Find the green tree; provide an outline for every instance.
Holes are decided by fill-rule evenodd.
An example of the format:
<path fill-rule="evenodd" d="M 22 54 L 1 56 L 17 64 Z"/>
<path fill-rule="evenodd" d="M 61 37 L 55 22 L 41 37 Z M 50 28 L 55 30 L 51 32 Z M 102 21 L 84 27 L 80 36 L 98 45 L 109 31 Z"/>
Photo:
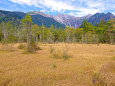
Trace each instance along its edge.
<path fill-rule="evenodd" d="M 27 50 L 29 50 L 29 48 L 31 45 L 30 46 L 31 42 L 31 28 L 32 24 L 31 15 L 30 17 L 28 13 L 25 17 L 25 19 L 24 17 L 21 21 L 22 27 L 26 30 L 27 40 Z"/>
<path fill-rule="evenodd" d="M 36 42 L 37 44 L 38 40 L 38 36 L 39 32 L 38 25 L 32 25 L 32 37 L 35 43 Z"/>
<path fill-rule="evenodd" d="M 2 26 L 1 28 L 0 26 L 0 41 L 2 41 L 3 34 L 2 30 Z M 1 23 L 0 25 L 1 26 Z"/>
<path fill-rule="evenodd" d="M 84 19 L 80 27 L 81 29 L 82 27 L 82 43 L 85 43 L 83 42 L 88 43 L 90 42 L 88 41 L 92 41 L 93 37 L 94 30 L 94 26 L 90 23 L 86 21 L 88 20 Z"/>
<path fill-rule="evenodd" d="M 107 31 L 110 38 L 110 44 L 113 44 L 115 39 L 115 18 L 110 18 L 110 19 L 107 23 Z"/>

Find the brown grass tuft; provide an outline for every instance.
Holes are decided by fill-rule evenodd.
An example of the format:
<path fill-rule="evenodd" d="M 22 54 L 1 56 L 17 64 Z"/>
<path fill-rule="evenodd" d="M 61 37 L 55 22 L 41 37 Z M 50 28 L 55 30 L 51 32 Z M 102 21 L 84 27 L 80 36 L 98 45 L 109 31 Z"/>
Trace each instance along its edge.
<path fill-rule="evenodd" d="M 26 45 L 24 44 L 19 44 L 18 49 L 26 49 Z"/>
<path fill-rule="evenodd" d="M 113 61 L 106 63 L 108 64 L 103 65 L 97 76 L 96 86 L 115 86 L 115 61 L 111 62 Z"/>
<path fill-rule="evenodd" d="M 13 46 L 13 44 L 2 44 L 0 47 L 0 51 L 7 51 L 7 52 L 16 50 Z"/>
<path fill-rule="evenodd" d="M 23 54 L 36 53 L 36 51 L 41 50 L 41 48 L 35 43 L 33 43 L 33 45 L 32 43 L 30 47 L 29 45 L 29 49 L 26 48 L 26 44 L 19 44 L 18 49 L 23 49 L 24 50 Z"/>
<path fill-rule="evenodd" d="M 114 55 L 111 59 L 111 60 L 115 61 L 115 57 Z"/>
<path fill-rule="evenodd" d="M 59 59 L 64 59 L 65 60 L 72 57 L 73 56 L 69 54 L 68 51 L 69 51 L 69 47 L 66 45 L 60 49 L 57 49 L 53 46 L 49 46 L 49 49 L 51 50 L 49 50 L 52 58 Z"/>

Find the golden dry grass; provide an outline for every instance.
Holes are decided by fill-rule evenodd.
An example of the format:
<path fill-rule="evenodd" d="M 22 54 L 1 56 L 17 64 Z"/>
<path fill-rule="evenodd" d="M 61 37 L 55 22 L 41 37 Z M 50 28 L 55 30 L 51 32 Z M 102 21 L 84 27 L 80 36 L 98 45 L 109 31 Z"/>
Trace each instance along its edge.
<path fill-rule="evenodd" d="M 37 53 L 35 54 L 22 54 L 23 51 L 16 48 L 19 44 L 12 45 L 15 49 L 15 51 L 12 51 L 12 52 L 0 50 L 0 86 L 93 86 L 92 82 L 93 76 L 93 75 L 99 71 L 102 65 L 111 60 L 110 58 L 114 56 L 115 56 L 115 45 L 100 44 L 99 46 L 94 44 L 67 44 L 62 43 L 58 44 L 39 44 L 39 45 L 42 50 L 37 51 Z M 56 59 L 50 58 L 51 54 L 50 53 L 49 46 L 53 46 L 56 49 L 62 50 L 65 45 L 69 46 L 69 50 L 68 53 L 73 56 L 67 60 L 60 59 Z M 56 68 L 53 68 L 54 63 L 56 66 Z M 1 47 L 3 45 L 0 45 L 0 49 Z"/>
<path fill-rule="evenodd" d="M 115 61 L 111 61 L 109 62 L 108 62 L 102 66 L 98 74 L 96 83 L 94 84 L 97 86 L 115 86 Z"/>

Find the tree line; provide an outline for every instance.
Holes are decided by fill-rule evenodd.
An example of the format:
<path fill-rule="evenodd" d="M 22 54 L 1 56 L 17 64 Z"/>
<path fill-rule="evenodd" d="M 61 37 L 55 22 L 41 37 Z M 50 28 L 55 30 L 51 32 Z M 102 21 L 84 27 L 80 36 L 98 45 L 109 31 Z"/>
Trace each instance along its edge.
<path fill-rule="evenodd" d="M 31 42 L 38 43 L 38 42 L 47 43 L 67 42 L 68 43 L 94 43 L 92 44 L 101 43 L 105 43 L 114 44 L 115 42 L 115 18 L 110 18 L 110 19 L 107 23 L 105 20 L 101 19 L 100 23 L 97 22 L 93 25 L 90 23 L 85 19 L 83 20 L 82 25 L 76 28 L 70 26 L 66 26 L 66 28 L 65 29 L 59 28 L 55 28 L 52 24 L 50 28 L 48 28 L 44 27 L 43 23 L 42 26 L 39 26 L 32 23 L 31 16 L 30 17 L 28 13 L 22 20 L 21 19 L 20 25 L 13 25 L 12 26 L 11 21 L 6 22 L 2 22 L 0 25 L 0 42 L 5 43 L 20 43 L 27 42 L 27 46 L 28 48 L 31 43 Z"/>

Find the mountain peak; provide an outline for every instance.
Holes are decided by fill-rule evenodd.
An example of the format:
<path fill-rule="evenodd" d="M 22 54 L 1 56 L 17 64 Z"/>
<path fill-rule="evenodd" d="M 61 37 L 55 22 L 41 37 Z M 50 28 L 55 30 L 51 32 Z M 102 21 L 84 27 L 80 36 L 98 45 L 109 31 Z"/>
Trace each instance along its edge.
<path fill-rule="evenodd" d="M 89 15 L 83 16 L 83 18 L 87 18 L 86 19 L 92 16 L 92 14 L 87 14 Z"/>
<path fill-rule="evenodd" d="M 111 17 L 115 18 L 115 17 L 112 13 L 108 12 L 109 13 L 97 13 L 92 16 L 88 19 L 88 22 L 92 23 L 93 25 L 95 21 L 98 22 L 100 22 L 102 18 L 107 22 L 110 18 Z"/>
<path fill-rule="evenodd" d="M 112 14 L 113 15 L 111 12 L 106 13 L 108 14 Z"/>
<path fill-rule="evenodd" d="M 29 13 L 31 15 L 41 15 L 45 17 L 52 17 L 52 16 L 44 13 L 40 11 L 30 11 L 26 13 Z"/>
<path fill-rule="evenodd" d="M 115 15 L 110 12 L 107 12 L 109 13 L 105 14 L 113 17 Z"/>
<path fill-rule="evenodd" d="M 28 11 L 30 12 L 26 12 L 29 13 L 31 15 L 35 15 L 40 13 L 44 13 L 40 11 Z"/>

